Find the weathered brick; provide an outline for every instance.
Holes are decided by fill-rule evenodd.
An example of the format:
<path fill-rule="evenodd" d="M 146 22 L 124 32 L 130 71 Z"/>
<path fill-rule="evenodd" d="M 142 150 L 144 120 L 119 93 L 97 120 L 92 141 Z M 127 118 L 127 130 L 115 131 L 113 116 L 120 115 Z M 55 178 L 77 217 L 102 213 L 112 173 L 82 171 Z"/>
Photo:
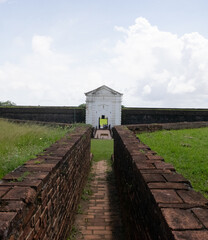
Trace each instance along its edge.
<path fill-rule="evenodd" d="M 182 182 L 186 183 L 190 185 L 190 182 L 180 174 L 176 173 L 177 172 L 173 172 L 169 174 L 165 174 L 165 172 L 163 175 L 168 182 Z"/>
<path fill-rule="evenodd" d="M 67 145 L 61 145 L 61 141 L 54 144 L 43 153 L 43 155 L 31 160 L 21 167 L 6 176 L 0 184 L 0 195 L 1 199 L 0 210 L 0 217 L 7 215 L 7 220 L 1 221 L 3 227 L 0 230 L 0 236 L 4 235 L 9 232 L 10 236 L 6 236 L 4 240 L 8 239 L 12 240 L 16 239 L 21 240 L 32 239 L 36 240 L 41 239 L 65 239 L 68 231 L 73 221 L 74 214 L 90 167 L 90 137 L 91 133 L 89 127 L 81 127 L 77 129 L 77 133 L 69 139 L 66 138 Z M 31 173 L 20 181 L 25 171 Z M 52 232 L 49 237 L 47 231 Z M 88 137 L 83 138 L 83 134 Z M 12 217 L 14 213 L 14 220 Z"/>
<path fill-rule="evenodd" d="M 143 169 L 141 170 L 146 169 L 155 169 L 154 165 L 150 163 L 144 162 L 138 162 L 140 163 L 136 163 L 136 165 L 138 169 Z"/>
<path fill-rule="evenodd" d="M 203 227 L 201 223 L 198 220 L 191 212 L 190 210 L 174 209 L 169 208 L 171 209 L 165 208 L 167 209 L 162 209 L 163 214 L 170 228 L 174 230 L 196 229 L 202 229 Z"/>
<path fill-rule="evenodd" d="M 173 171 L 175 171 L 175 169 L 172 164 L 164 162 L 160 161 L 162 162 L 155 162 L 155 164 L 154 164 L 157 169 L 167 169 Z"/>
<path fill-rule="evenodd" d="M 0 215 L 0 239 L 8 239 L 7 236 L 8 238 L 9 231 L 11 231 L 13 225 L 12 225 L 15 220 L 15 219 L 17 215 L 17 213 L 15 212 L 1 212 Z"/>
<path fill-rule="evenodd" d="M 16 187 L 16 186 L 8 192 L 2 199 L 7 200 L 22 200 L 27 203 L 33 203 L 35 200 L 36 195 L 36 191 L 33 189 L 29 187 Z"/>
<path fill-rule="evenodd" d="M 165 182 L 165 180 L 163 176 L 161 175 L 163 174 L 143 174 L 144 179 L 147 183 L 152 182 Z"/>
<path fill-rule="evenodd" d="M 178 183 L 166 182 L 161 182 L 163 183 L 157 182 L 159 183 L 148 183 L 148 187 L 151 189 L 175 189 L 173 190 L 182 189 L 187 190 L 188 188 L 188 186 L 182 183 Z"/>
<path fill-rule="evenodd" d="M 21 201 L 5 201 L 7 200 L 3 201 L 0 204 L 0 212 L 17 212 L 22 211 L 22 209 L 26 206 L 24 205 L 26 204 Z"/>
<path fill-rule="evenodd" d="M 194 208 L 196 209 L 192 209 L 192 210 L 194 213 L 205 227 L 208 229 L 208 209 L 198 208 Z"/>
<path fill-rule="evenodd" d="M 183 202 L 181 198 L 178 196 L 174 190 L 162 190 L 152 189 L 151 191 L 157 203 L 181 203 Z"/>
<path fill-rule="evenodd" d="M 4 196 L 11 188 L 12 187 L 5 186 L 1 186 L 0 184 L 0 198 Z"/>
<path fill-rule="evenodd" d="M 200 230 L 202 231 L 173 231 L 174 236 L 175 240 L 204 240 L 208 239 L 208 231 L 204 230 Z"/>
<path fill-rule="evenodd" d="M 199 204 L 203 205 L 208 204 L 208 200 L 204 198 L 202 194 L 199 193 L 194 191 L 195 190 L 187 190 L 189 191 L 183 190 L 178 190 L 177 192 L 182 199 L 183 199 L 185 203 L 195 204 Z"/>

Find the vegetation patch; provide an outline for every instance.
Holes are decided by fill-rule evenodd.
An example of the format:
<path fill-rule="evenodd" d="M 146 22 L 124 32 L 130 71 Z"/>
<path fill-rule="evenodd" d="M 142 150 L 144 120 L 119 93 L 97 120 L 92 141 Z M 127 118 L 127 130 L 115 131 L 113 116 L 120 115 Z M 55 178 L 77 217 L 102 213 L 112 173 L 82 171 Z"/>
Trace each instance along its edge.
<path fill-rule="evenodd" d="M 159 155 L 163 157 L 165 161 L 173 164 L 177 172 L 181 173 L 185 177 L 190 181 L 193 187 L 196 191 L 200 191 L 208 199 L 208 128 L 200 128 L 198 129 L 189 129 L 179 130 L 163 131 L 159 131 L 151 133 L 143 133 L 137 135 L 141 141 L 149 146 L 152 150 L 156 151 Z"/>
<path fill-rule="evenodd" d="M 113 153 L 113 140 L 99 139 L 92 139 L 91 142 L 91 151 L 93 155 L 93 159 L 96 163 L 97 162 L 101 160 L 107 160 L 108 164 L 112 165 L 111 164 L 111 156 Z"/>
<path fill-rule="evenodd" d="M 0 175 L 0 179 L 5 175 L 16 168 L 21 165 L 28 160 L 34 158 L 38 154 L 65 135 L 69 130 L 68 128 L 54 127 L 36 125 L 28 124 L 17 124 L 9 122 L 5 120 L 0 120 Z"/>

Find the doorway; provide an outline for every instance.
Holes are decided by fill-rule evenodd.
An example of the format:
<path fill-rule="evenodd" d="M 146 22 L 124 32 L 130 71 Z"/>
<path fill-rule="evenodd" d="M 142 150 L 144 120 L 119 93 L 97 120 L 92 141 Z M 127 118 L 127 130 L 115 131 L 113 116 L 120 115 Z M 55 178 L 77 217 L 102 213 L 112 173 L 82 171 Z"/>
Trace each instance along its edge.
<path fill-rule="evenodd" d="M 103 116 L 99 117 L 99 129 L 108 129 L 108 119 L 105 115 L 101 115 Z"/>

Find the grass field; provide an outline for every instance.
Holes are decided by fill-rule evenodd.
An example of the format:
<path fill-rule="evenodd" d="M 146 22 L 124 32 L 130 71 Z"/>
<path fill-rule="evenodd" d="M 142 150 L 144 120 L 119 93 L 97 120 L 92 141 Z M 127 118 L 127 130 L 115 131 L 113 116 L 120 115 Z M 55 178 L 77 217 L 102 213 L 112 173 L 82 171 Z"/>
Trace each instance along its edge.
<path fill-rule="evenodd" d="M 34 125 L 24 124 L 15 124 L 4 120 L 0 120 L 0 179 L 6 174 L 21 165 L 26 161 L 30 159 L 35 157 L 35 155 L 41 152 L 46 148 L 66 134 L 67 129 L 47 127 L 47 126 Z"/>
<path fill-rule="evenodd" d="M 93 158 L 94 161 L 107 160 L 110 165 L 111 160 L 111 156 L 113 153 L 113 140 L 97 139 L 92 139 L 91 142 L 91 152 L 92 152 L 94 157 Z"/>
<path fill-rule="evenodd" d="M 193 187 L 196 191 L 200 191 L 204 196 L 208 198 L 208 128 L 201 128 L 199 129 L 187 129 L 181 130 L 161 131 L 150 133 L 145 133 L 137 135 L 143 143 L 147 144 L 151 149 L 155 151 L 164 158 L 166 162 L 172 163 L 178 172 L 188 179 L 189 179 Z"/>

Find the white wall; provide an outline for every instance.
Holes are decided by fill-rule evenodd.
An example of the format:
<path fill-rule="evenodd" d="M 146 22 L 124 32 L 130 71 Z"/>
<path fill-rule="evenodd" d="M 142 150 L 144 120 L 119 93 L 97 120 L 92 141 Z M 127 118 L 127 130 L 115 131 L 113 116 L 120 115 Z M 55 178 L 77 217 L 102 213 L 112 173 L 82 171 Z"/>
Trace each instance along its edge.
<path fill-rule="evenodd" d="M 90 95 L 86 96 L 86 124 L 90 124 L 94 127 L 98 127 L 99 125 L 99 118 L 103 115 L 108 118 L 108 125 L 111 125 L 111 127 L 122 124 L 121 123 L 121 95 L 115 95 L 108 91 L 104 90 L 105 91 L 102 90 Z"/>

